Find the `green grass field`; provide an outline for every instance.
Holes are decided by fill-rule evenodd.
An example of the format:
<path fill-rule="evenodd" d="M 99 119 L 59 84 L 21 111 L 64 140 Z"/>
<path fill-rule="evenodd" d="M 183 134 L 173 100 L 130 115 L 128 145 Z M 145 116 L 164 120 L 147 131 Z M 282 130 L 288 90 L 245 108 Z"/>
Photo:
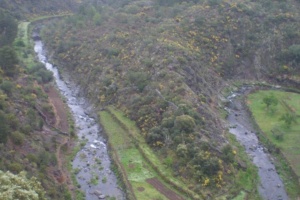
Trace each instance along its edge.
<path fill-rule="evenodd" d="M 143 156 L 145 158 L 146 158 L 148 163 L 151 163 L 151 167 L 156 169 L 157 176 L 165 180 L 164 182 L 171 183 L 173 189 L 174 188 L 180 188 L 180 191 L 187 194 L 192 197 L 197 199 L 201 198 L 202 194 L 197 194 L 188 189 L 186 184 L 181 181 L 173 176 L 171 169 L 168 168 L 154 153 L 151 148 L 147 145 L 145 141 L 144 136 L 142 136 L 140 131 L 136 125 L 135 122 L 132 121 L 121 112 L 111 107 L 107 108 L 111 114 L 120 122 L 118 123 L 123 125 L 123 128 L 127 129 L 127 130 L 130 135 L 131 139 L 135 141 L 135 143 L 138 143 L 139 151 Z"/>
<path fill-rule="evenodd" d="M 35 22 L 41 20 L 54 18 L 67 16 L 72 14 L 68 13 L 62 13 L 59 15 L 40 16 L 34 18 L 29 21 L 24 22 L 20 22 L 18 26 L 18 34 L 16 39 L 15 40 L 14 47 L 20 60 L 25 64 L 27 68 L 29 68 L 33 67 L 36 63 L 35 54 L 32 48 L 33 46 L 32 40 L 30 38 L 30 32 L 29 28 L 32 22 Z M 22 46 L 17 44 L 21 44 L 17 42 L 23 42 Z"/>
<path fill-rule="evenodd" d="M 137 148 L 136 148 L 131 139 L 120 125 L 116 123 L 111 114 L 106 111 L 100 112 L 100 117 L 101 123 L 108 136 L 110 142 L 116 150 L 121 163 L 124 168 L 131 186 L 132 184 L 133 191 L 137 199 L 159 199 L 164 200 L 167 198 L 158 192 L 154 187 L 146 182 L 147 178 L 152 178 L 156 176 L 156 174 L 149 165 L 144 159 Z"/>
<path fill-rule="evenodd" d="M 248 96 L 247 103 L 252 113 L 255 120 L 264 134 L 268 139 L 272 143 L 279 148 L 286 158 L 288 160 L 289 164 L 297 175 L 299 178 L 300 174 L 300 148 L 299 144 L 300 138 L 300 95 L 295 93 L 286 92 L 280 91 L 268 90 L 266 91 L 259 91 Z M 271 109 L 267 109 L 266 104 L 262 102 L 264 98 L 271 95 L 272 95 L 278 100 L 278 104 Z M 289 127 L 284 121 L 279 119 L 287 113 L 291 113 L 294 117 L 294 120 Z M 295 186 L 291 186 L 286 189 L 294 194 L 298 193 L 299 187 L 298 190 Z M 280 134 L 280 137 L 277 136 Z"/>
<path fill-rule="evenodd" d="M 15 41 L 15 47 L 17 54 L 19 58 L 28 68 L 32 67 L 35 63 L 36 61 L 35 59 L 35 55 L 32 49 L 32 45 L 33 46 L 30 42 L 29 34 L 28 32 L 28 28 L 30 24 L 30 22 L 21 22 L 18 26 L 18 35 Z M 23 42 L 23 45 L 18 45 L 18 41 L 21 42 Z"/>
<path fill-rule="evenodd" d="M 132 186 L 137 199 L 141 199 L 153 197 L 155 199 L 164 199 L 165 197 L 158 193 L 155 188 L 154 188 L 146 182 L 147 179 L 155 177 L 159 178 L 163 177 L 167 177 L 168 181 L 172 182 L 178 186 L 187 189 L 185 185 L 179 180 L 174 178 L 170 169 L 165 166 L 162 161 L 158 159 L 146 143 L 138 128 L 136 126 L 134 122 L 129 119 L 121 112 L 111 107 L 110 107 L 105 111 L 100 112 L 101 123 L 109 138 L 110 143 L 114 146 L 119 156 L 121 164 L 123 165 L 130 183 Z M 241 193 L 235 198 L 237 199 L 245 197 L 259 199 L 256 187 L 258 179 L 256 169 L 246 158 L 247 156 L 243 149 L 231 135 L 230 137 L 230 141 L 239 147 L 238 150 L 240 159 L 245 160 L 248 166 L 246 170 L 240 170 L 236 175 L 236 185 L 234 191 Z M 134 140 L 138 144 L 139 150 L 134 144 Z M 220 196 L 218 199 L 226 199 L 226 194 L 224 198 Z M 242 190 L 251 191 L 246 193 Z M 144 188 L 143 192 L 140 191 L 141 188 Z M 149 160 L 153 164 L 149 165 Z M 153 170 L 153 165 L 157 170 Z M 146 156 L 147 160 L 144 160 Z"/>
<path fill-rule="evenodd" d="M 251 162 L 248 155 L 245 151 L 243 146 L 237 141 L 236 137 L 232 134 L 228 133 L 227 138 L 231 145 L 234 146 L 237 153 L 236 155 L 238 160 L 242 161 L 247 167 L 244 169 L 238 170 L 235 174 L 235 179 L 233 180 L 235 184 L 234 185 L 229 192 L 229 197 L 227 193 L 216 200 L 224 200 L 228 199 L 237 200 L 250 199 L 261 200 L 261 198 L 258 192 L 258 188 L 257 186 L 259 183 L 259 178 L 256 166 Z"/>

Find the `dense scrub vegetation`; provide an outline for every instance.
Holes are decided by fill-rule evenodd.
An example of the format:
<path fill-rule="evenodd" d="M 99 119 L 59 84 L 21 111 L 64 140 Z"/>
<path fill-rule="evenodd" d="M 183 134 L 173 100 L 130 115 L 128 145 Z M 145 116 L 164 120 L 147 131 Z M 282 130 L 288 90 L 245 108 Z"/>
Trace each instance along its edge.
<path fill-rule="evenodd" d="M 27 179 L 26 174 L 23 172 L 19 174 L 15 175 L 9 172 L 4 173 L 4 172 L 0 170 L 0 191 L 1 195 L 0 199 L 3 200 L 27 199 L 36 200 L 45 200 L 45 192 L 43 188 L 36 178 L 32 177 L 31 180 Z"/>
<path fill-rule="evenodd" d="M 235 147 L 228 145 L 219 111 L 219 98 L 222 90 L 228 81 L 235 80 L 297 80 L 299 57 L 299 25 L 298 1 L 241 1 L 237 2 L 209 0 L 181 1 L 115 1 L 104 2 L 92 1 L 79 9 L 77 14 L 64 20 L 48 25 L 44 32 L 44 37 L 49 49 L 53 50 L 56 59 L 63 64 L 63 68 L 75 78 L 82 87 L 85 94 L 100 108 L 112 104 L 122 110 L 130 119 L 134 120 L 148 143 L 168 166 L 172 168 L 175 175 L 189 181 L 194 191 L 202 191 L 206 188 L 223 188 L 218 192 L 223 193 L 234 183 L 232 174 L 238 169 Z"/>
<path fill-rule="evenodd" d="M 290 193 L 290 199 L 296 199 L 299 194 L 299 183 L 292 184 L 292 181 L 297 182 L 300 172 L 300 164 L 299 160 L 300 154 L 298 150 L 299 132 L 300 131 L 299 120 L 300 106 L 299 101 L 300 97 L 299 94 L 295 93 L 279 91 L 264 90 L 250 94 L 247 98 L 248 105 L 255 120 L 264 134 L 262 136 L 266 140 L 270 150 L 275 151 L 281 150 L 283 159 L 282 163 L 284 163 L 282 168 L 291 169 L 291 174 L 283 181 L 287 184 L 286 188 Z M 286 173 L 284 170 L 280 169 L 281 173 Z M 289 177 L 295 177 L 295 180 L 294 180 Z"/>
<path fill-rule="evenodd" d="M 29 12 L 32 18 L 32 8 L 38 13 L 43 13 L 43 9 L 36 4 L 36 8 L 33 7 L 33 1 L 28 2 L 14 1 L 2 1 L 0 7 L 0 169 L 1 195 L 0 199 L 44 199 L 48 198 L 59 199 L 71 199 L 70 193 L 62 180 L 62 171 L 58 168 L 56 150 L 61 143 L 63 137 L 51 130 L 50 126 L 55 126 L 56 120 L 52 104 L 49 101 L 48 96 L 45 91 L 51 87 L 52 73 L 48 72 L 42 64 L 33 60 L 32 48 L 27 36 L 27 32 L 18 32 L 18 23 L 15 16 L 24 18 Z M 26 65 L 23 60 L 31 56 L 31 65 Z M 47 4 L 43 4 L 43 8 L 49 10 L 47 6 L 52 2 L 47 0 Z"/>
<path fill-rule="evenodd" d="M 256 195 L 256 178 L 254 170 L 246 170 L 237 146 L 228 143 L 224 124 L 220 115 L 222 92 L 233 80 L 253 80 L 299 84 L 300 43 L 299 38 L 299 0 L 283 0 L 279 1 L 265 0 L 252 1 L 248 0 L 234 1 L 206 0 L 155 0 L 151 1 L 139 0 L 118 0 L 102 1 L 92 0 L 77 8 L 77 13 L 62 20 L 50 21 L 43 31 L 43 37 L 49 50 L 53 52 L 62 69 L 71 74 L 82 87 L 83 93 L 89 97 L 99 109 L 111 105 L 123 111 L 129 119 L 135 121 L 147 143 L 157 154 L 166 166 L 193 191 L 216 196 L 226 194 L 229 199 L 235 196 L 242 190 L 253 190 L 247 195 Z M 35 134 L 42 131 L 43 124 L 36 107 L 42 107 L 50 118 L 54 118 L 42 88 L 36 83 L 48 83 L 52 77 L 36 63 L 29 69 L 23 68 L 15 50 L 25 45 L 23 41 L 17 41 L 12 45 L 16 32 L 16 23 L 11 15 L 20 19 L 69 11 L 75 8 L 71 0 L 65 1 L 29 1 L 25 3 L 17 0 L 4 0 L 1 7 L 8 10 L 10 14 L 0 9 L 0 41 L 4 46 L 0 45 L 0 89 L 0 121 L 7 122 L 0 125 L 2 147 L 0 168 L 4 170 L 9 169 L 16 173 L 26 168 L 29 174 L 37 174 L 51 197 L 59 199 L 63 194 L 44 173 L 57 163 L 50 149 L 55 149 L 55 138 L 44 138 Z M 29 149 L 26 153 L 14 150 L 21 146 Z M 42 154 L 33 154 L 37 150 Z M 25 164 L 20 164 L 23 157 Z"/>
<path fill-rule="evenodd" d="M 286 78 L 293 79 L 292 75 L 298 73 L 298 50 L 299 37 L 297 37 L 299 27 L 298 6 L 297 2 L 290 2 L 294 7 L 286 6 L 286 2 L 278 1 L 253 1 L 228 2 L 208 0 L 204 1 L 112 1 L 105 3 L 94 1 L 79 8 L 78 13 L 62 21 L 48 25 L 44 32 L 44 37 L 49 48 L 55 52 L 55 59 L 64 64 L 63 69 L 71 73 L 82 87 L 88 97 L 100 108 L 112 104 L 122 110 L 128 117 L 136 122 L 147 142 L 173 171 L 175 175 L 190 183 L 194 191 L 217 188 L 223 188 L 218 192 L 223 193 L 234 182 L 233 173 L 239 170 L 235 148 L 227 144 L 224 128 L 219 113 L 219 100 L 220 94 L 227 81 L 235 79 L 261 80 L 278 78 L 284 74 Z"/>
<path fill-rule="evenodd" d="M 78 5 L 77 2 L 80 2 L 76 0 L 66 0 L 62 1 L 56 0 L 31 0 L 27 1 L 17 0 L 2 0 L 1 3 L 0 7 L 8 12 L 12 15 L 19 20 L 23 20 L 25 19 L 32 18 L 40 16 L 50 15 L 69 12 L 76 9 Z"/>

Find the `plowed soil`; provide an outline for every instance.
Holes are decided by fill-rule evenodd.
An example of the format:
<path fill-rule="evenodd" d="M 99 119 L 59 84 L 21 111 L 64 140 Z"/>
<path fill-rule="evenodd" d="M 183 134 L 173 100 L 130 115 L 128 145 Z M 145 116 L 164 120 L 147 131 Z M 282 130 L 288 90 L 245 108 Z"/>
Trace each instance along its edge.
<path fill-rule="evenodd" d="M 148 183 L 150 184 L 162 194 L 166 197 L 171 200 L 184 200 L 184 198 L 183 198 L 173 191 L 168 188 L 160 181 L 156 178 L 150 178 L 152 179 L 148 179 L 147 182 Z"/>

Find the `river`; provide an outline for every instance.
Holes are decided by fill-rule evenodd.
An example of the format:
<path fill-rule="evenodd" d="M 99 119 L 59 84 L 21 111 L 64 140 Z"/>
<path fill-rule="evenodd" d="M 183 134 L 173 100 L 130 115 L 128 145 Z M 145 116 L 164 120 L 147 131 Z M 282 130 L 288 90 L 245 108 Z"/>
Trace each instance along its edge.
<path fill-rule="evenodd" d="M 255 133 L 255 130 L 252 124 L 251 118 L 243 103 L 240 97 L 242 97 L 251 91 L 251 86 L 244 86 L 237 91 L 232 93 L 227 99 L 229 100 L 229 104 L 227 108 L 228 114 L 229 114 L 227 119 L 229 123 L 230 128 L 230 132 L 235 135 L 238 141 L 244 146 L 247 153 L 250 157 L 253 163 L 257 166 L 260 179 L 260 183 L 258 187 L 260 195 L 266 200 L 288 200 L 289 198 L 284 187 L 284 185 L 276 170 L 271 157 L 267 150 L 259 141 Z"/>
<path fill-rule="evenodd" d="M 47 69 L 53 73 L 57 87 L 66 100 L 66 102 L 69 107 L 75 122 L 76 132 L 82 147 L 72 162 L 73 170 L 76 171 L 76 176 L 80 189 L 85 193 L 86 199 L 90 200 L 107 199 L 114 199 L 121 200 L 125 199 L 124 194 L 117 184 L 117 178 L 110 168 L 111 164 L 107 149 L 106 141 L 101 134 L 102 130 L 94 117 L 93 108 L 85 98 L 79 96 L 79 88 L 68 79 L 67 75 L 64 75 L 62 79 L 56 67 L 49 63 L 42 41 L 35 34 L 34 49 L 38 57 L 39 61 L 43 63 Z"/>
<path fill-rule="evenodd" d="M 110 169 L 111 164 L 106 145 L 106 141 L 101 134 L 102 130 L 93 116 L 93 108 L 85 98 L 79 96 L 79 89 L 65 74 L 62 80 L 57 68 L 50 63 L 47 59 L 46 52 L 42 42 L 39 37 L 35 37 L 34 49 L 40 62 L 44 64 L 46 68 L 52 72 L 56 83 L 61 93 L 65 97 L 66 102 L 70 109 L 76 126 L 76 132 L 82 147 L 75 157 L 72 163 L 73 169 L 76 173 L 76 177 L 80 188 L 86 195 L 86 199 L 91 200 L 106 199 L 109 197 L 113 197 L 118 200 L 125 200 L 124 194 L 118 186 L 115 174 Z M 288 196 L 285 190 L 284 185 L 277 172 L 270 156 L 265 148 L 260 143 L 255 133 L 249 114 L 244 107 L 241 99 L 236 97 L 244 95 L 252 89 L 247 87 L 242 87 L 241 89 L 233 93 L 228 97 L 229 103 L 227 110 L 229 114 L 227 119 L 229 123 L 231 133 L 235 135 L 237 139 L 244 147 L 253 162 L 258 168 L 260 179 L 259 191 L 264 200 L 289 200 Z"/>

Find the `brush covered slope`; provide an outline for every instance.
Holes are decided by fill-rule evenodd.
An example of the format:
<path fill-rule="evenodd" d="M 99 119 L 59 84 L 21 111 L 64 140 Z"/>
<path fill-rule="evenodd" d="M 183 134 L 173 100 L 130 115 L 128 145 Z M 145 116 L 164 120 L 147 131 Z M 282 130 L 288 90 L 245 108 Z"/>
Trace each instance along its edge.
<path fill-rule="evenodd" d="M 31 19 L 40 16 L 44 16 L 56 14 L 66 13 L 74 11 L 78 6 L 78 4 L 82 1 L 78 0 L 66 0 L 62 1 L 58 0 L 29 0 L 25 1 L 21 0 L 2 0 L 1 3 L 0 7 L 8 12 L 19 20 Z"/>
<path fill-rule="evenodd" d="M 48 23 L 43 32 L 43 37 L 49 50 L 53 52 L 53 58 L 59 62 L 62 70 L 66 71 L 81 85 L 83 93 L 99 108 L 104 108 L 108 105 L 113 105 L 124 112 L 126 116 L 135 121 L 145 139 L 158 155 L 173 171 L 174 175 L 186 182 L 192 190 L 219 195 L 244 186 L 236 186 L 237 182 L 234 175 L 240 171 L 239 156 L 234 147 L 228 144 L 225 128 L 220 114 L 222 91 L 232 81 L 240 80 L 279 81 L 283 84 L 297 84 L 299 79 L 299 57 L 300 53 L 299 20 L 299 1 L 249 1 L 245 0 L 237 1 L 200 0 L 188 1 L 133 1 L 115 1 L 92 1 L 79 8 L 78 13 L 63 20 Z"/>
<path fill-rule="evenodd" d="M 28 32 L 18 32 L 18 23 L 13 14 L 6 10 L 0 8 L 0 160 L 1 180 L 6 180 L 1 183 L 0 189 L 2 194 L 1 199 L 72 199 L 69 189 L 73 186 L 65 184 L 70 180 L 65 173 L 65 169 L 61 167 L 58 163 L 63 163 L 68 149 L 65 143 L 68 136 L 60 135 L 58 130 L 68 132 L 68 126 L 62 127 L 58 126 L 57 110 L 48 96 L 50 94 L 59 100 L 59 95 L 55 90 L 51 82 L 53 78 L 51 73 L 46 70 L 42 64 L 33 60 L 34 56 L 31 44 L 24 35 Z M 23 61 L 30 54 L 32 58 L 31 62 L 32 66 L 27 66 Z M 8 5 L 12 8 L 17 5 L 12 1 L 6 1 L 0 6 Z M 57 150 L 61 148 L 65 150 L 64 154 Z M 61 112 L 67 112 L 61 106 Z M 68 124 L 68 118 L 59 120 L 64 120 Z M 19 11 L 21 15 L 26 14 Z M 24 186 L 24 182 L 29 184 Z M 20 175 L 12 175 L 11 173 Z"/>

